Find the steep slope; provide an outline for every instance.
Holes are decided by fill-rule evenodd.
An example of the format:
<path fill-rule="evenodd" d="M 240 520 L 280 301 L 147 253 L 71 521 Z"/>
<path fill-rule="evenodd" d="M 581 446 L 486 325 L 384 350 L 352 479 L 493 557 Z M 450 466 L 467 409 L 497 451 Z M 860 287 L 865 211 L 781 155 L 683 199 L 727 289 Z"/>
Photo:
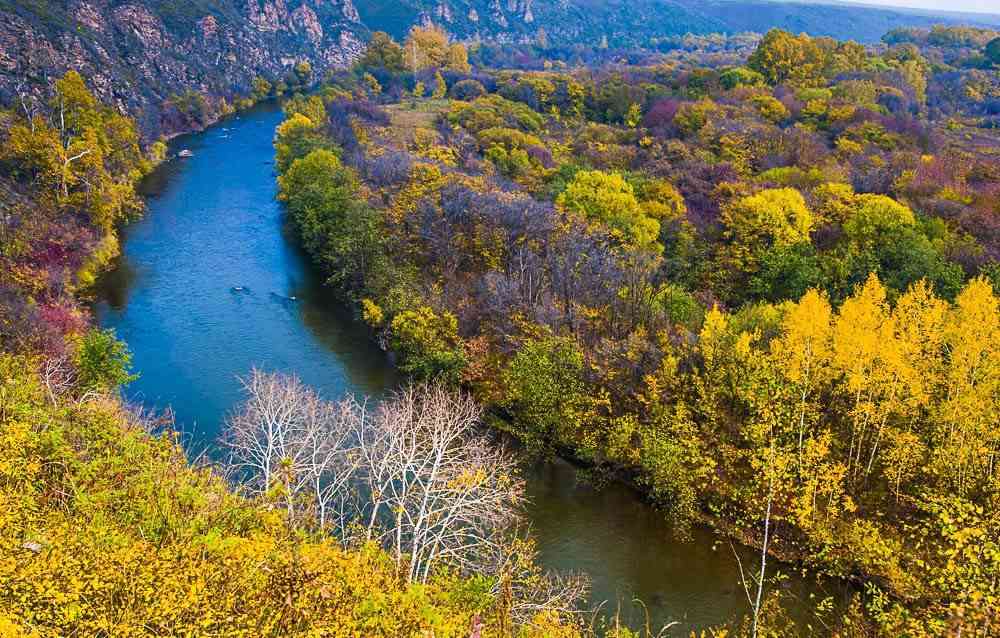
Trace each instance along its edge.
<path fill-rule="evenodd" d="M 151 435 L 147 428 L 156 423 L 141 419 L 111 398 L 51 394 L 33 371 L 39 361 L 0 351 L 0 553 L 0 636 L 7 638 L 53 638 L 59 636 L 289 636 L 368 637 L 428 636 L 466 638 L 472 627 L 495 636 L 498 615 L 480 581 L 442 575 L 423 585 L 401 583 L 390 557 L 372 545 L 346 550 L 323 533 L 306 529 L 266 501 L 251 500 L 231 492 L 227 482 L 207 468 L 192 468 L 171 434 Z M 558 626 L 554 616 L 540 616 L 521 636 L 580 638 L 572 628 Z"/>
<path fill-rule="evenodd" d="M 176 0 L 70 0 L 63 2 L 14 2 L 0 1 L 0 98 L 9 103 L 21 92 L 40 92 L 50 78 L 71 69 L 79 70 L 100 99 L 140 118 L 141 128 L 149 134 L 163 131 L 161 103 L 170 96 L 192 90 L 211 96 L 228 97 L 248 93 L 255 76 L 282 78 L 299 61 L 310 61 L 316 74 L 348 64 L 364 46 L 358 34 L 364 32 L 351 0 L 302 0 L 298 2 L 245 0 L 198 0 L 189 3 Z"/>

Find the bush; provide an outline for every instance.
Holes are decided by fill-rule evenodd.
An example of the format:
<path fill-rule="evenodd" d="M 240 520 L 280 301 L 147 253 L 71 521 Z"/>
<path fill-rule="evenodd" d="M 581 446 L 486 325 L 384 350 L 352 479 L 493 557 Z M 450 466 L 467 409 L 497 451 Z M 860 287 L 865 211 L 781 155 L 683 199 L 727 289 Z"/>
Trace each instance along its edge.
<path fill-rule="evenodd" d="M 76 344 L 75 361 L 79 375 L 78 384 L 83 391 L 96 391 L 100 392 L 113 390 L 138 378 L 131 373 L 131 355 L 125 343 L 117 339 L 113 330 L 104 330 L 92 329 L 83 335 Z"/>
<path fill-rule="evenodd" d="M 450 92 L 450 98 L 465 101 L 472 101 L 485 95 L 486 91 L 482 84 L 475 80 L 468 79 L 459 81 L 452 86 Z"/>

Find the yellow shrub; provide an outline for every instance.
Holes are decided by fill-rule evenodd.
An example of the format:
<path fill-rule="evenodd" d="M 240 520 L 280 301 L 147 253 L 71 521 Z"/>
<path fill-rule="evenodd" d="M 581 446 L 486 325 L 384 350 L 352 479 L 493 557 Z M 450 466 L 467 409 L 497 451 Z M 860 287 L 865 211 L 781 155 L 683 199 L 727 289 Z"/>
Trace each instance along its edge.
<path fill-rule="evenodd" d="M 424 635 L 465 638 L 474 616 L 492 619 L 498 615 L 481 583 L 444 575 L 425 585 L 404 585 L 387 555 L 374 545 L 346 551 L 328 538 L 290 525 L 281 513 L 231 493 L 226 482 L 207 469 L 192 469 L 171 436 L 156 438 L 130 426 L 118 403 L 110 400 L 54 407 L 47 402 L 31 372 L 31 360 L 0 354 L 0 632 L 1 636 L 248 636 L 403 637 Z"/>

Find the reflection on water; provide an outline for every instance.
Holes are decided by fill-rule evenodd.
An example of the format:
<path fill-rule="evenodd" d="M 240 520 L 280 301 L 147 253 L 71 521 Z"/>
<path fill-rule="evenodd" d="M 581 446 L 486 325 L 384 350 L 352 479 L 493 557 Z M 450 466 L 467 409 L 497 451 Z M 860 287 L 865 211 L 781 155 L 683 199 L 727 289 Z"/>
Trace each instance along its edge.
<path fill-rule="evenodd" d="M 162 408 L 170 406 L 196 449 L 209 448 L 216 439 L 222 419 L 240 398 L 237 377 L 255 366 L 293 373 L 331 399 L 347 392 L 379 396 L 400 382 L 384 353 L 372 344 L 366 332 L 322 285 L 322 280 L 287 236 L 275 195 L 271 140 L 282 115 L 274 105 L 265 105 L 201 134 L 176 139 L 172 149 L 189 148 L 194 156 L 171 161 L 157 170 L 141 186 L 149 202 L 146 217 L 126 228 L 119 265 L 102 280 L 95 311 L 102 325 L 113 328 L 130 344 L 140 379 L 128 388 L 129 397 Z M 629 600 L 638 596 L 648 605 L 654 624 L 682 620 L 677 635 L 726 620 L 747 609 L 735 561 L 727 543 L 717 547 L 710 532 L 697 528 L 686 541 L 675 538 L 662 514 L 644 505 L 630 490 L 615 485 L 599 491 L 577 484 L 573 469 L 563 462 L 526 468 L 531 505 L 528 514 L 546 567 L 587 572 L 593 580 L 595 600 L 619 601 L 639 619 Z M 792 586 L 806 592 L 802 580 Z"/>

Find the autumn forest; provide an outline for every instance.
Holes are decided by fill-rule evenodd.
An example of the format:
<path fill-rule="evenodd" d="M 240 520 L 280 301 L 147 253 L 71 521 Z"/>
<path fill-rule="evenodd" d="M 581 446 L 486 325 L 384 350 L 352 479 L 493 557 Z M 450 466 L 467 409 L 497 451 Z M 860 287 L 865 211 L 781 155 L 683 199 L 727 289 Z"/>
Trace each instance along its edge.
<path fill-rule="evenodd" d="M 722 553 L 735 544 L 751 548 L 751 563 L 737 555 L 743 612 L 699 636 L 993 636 L 1000 628 L 1000 31 L 969 27 L 898 28 L 868 45 L 776 29 L 763 34 L 667 37 L 644 49 L 551 44 L 545 34 L 515 45 L 462 42 L 430 23 L 400 38 L 374 31 L 351 67 L 321 74 L 301 62 L 284 77 L 257 77 L 249 91 L 222 101 L 196 93 L 172 96 L 164 115 L 174 127 L 199 128 L 275 100 L 285 118 L 273 133 L 273 176 L 288 228 L 325 281 L 325 290 L 393 360 L 405 382 L 383 402 L 323 396 L 291 374 L 247 369 L 213 456 L 191 460 L 168 419 L 127 401 L 120 390 L 136 377 L 127 343 L 91 321 L 87 292 L 118 255 L 122 227 L 144 212 L 137 184 L 173 158 L 167 139 L 150 139 L 135 120 L 97 99 L 83 76 L 71 70 L 48 86 L 43 100 L 24 92 L 0 114 L 0 633 L 14 635 L 614 636 L 689 635 L 672 627 L 625 626 L 608 605 L 596 613 L 586 605 L 587 576 L 544 570 L 522 512 L 525 495 L 519 463 L 559 458 L 570 462 L 584 482 L 626 484 L 683 535 L 709 526 Z M 837 584 L 839 595 L 792 602 L 782 571 Z"/>

